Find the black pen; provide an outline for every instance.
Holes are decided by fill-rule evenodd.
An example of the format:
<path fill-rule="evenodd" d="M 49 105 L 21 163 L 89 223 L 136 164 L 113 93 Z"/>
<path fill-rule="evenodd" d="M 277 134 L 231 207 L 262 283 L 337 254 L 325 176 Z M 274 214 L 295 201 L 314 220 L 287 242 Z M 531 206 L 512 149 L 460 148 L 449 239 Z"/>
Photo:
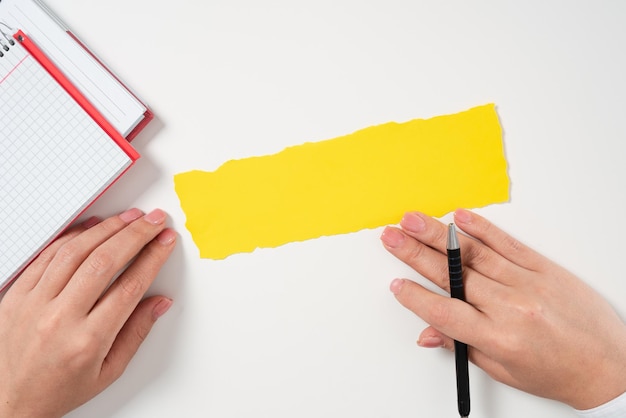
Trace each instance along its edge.
<path fill-rule="evenodd" d="M 468 418 L 470 411 L 469 376 L 468 365 L 468 349 L 467 344 L 454 340 L 455 352 L 456 373 L 457 391 L 457 401 L 459 414 L 463 418 Z M 455 225 L 451 222 L 448 227 L 447 252 L 451 297 L 465 301 L 460 247 L 457 236 Z"/>

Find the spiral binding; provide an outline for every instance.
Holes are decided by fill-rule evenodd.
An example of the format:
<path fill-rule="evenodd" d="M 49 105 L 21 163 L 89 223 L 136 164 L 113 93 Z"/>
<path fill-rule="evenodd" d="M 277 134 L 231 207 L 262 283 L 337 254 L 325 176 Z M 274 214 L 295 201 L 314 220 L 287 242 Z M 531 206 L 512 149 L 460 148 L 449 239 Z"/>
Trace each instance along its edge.
<path fill-rule="evenodd" d="M 1 26 L 0 27 L 0 58 L 4 57 L 5 53 L 9 51 L 11 46 L 15 46 L 15 42 L 11 36 L 4 31 Z M 0 21 L 0 25 L 5 26 L 9 31 L 12 31 L 12 28 L 6 24 Z"/>

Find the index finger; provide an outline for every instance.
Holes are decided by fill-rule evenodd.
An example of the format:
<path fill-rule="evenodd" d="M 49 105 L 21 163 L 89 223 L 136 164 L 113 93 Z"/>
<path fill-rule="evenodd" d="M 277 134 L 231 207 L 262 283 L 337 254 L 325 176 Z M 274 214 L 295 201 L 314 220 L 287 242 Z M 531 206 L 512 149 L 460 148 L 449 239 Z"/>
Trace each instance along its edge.
<path fill-rule="evenodd" d="M 525 245 L 490 222 L 486 219 L 472 212 L 463 209 L 459 209 L 454 213 L 455 222 L 462 230 L 479 240 L 492 251 L 498 254 L 505 259 L 525 269 L 535 271 L 540 270 L 542 265 L 545 265 L 548 259 Z"/>
<path fill-rule="evenodd" d="M 98 328 L 103 330 L 103 334 L 115 338 L 135 309 L 152 283 L 161 268 L 173 250 L 176 237 L 176 233 L 169 228 L 162 231 L 157 237 L 144 247 L 133 262 L 107 290 L 90 313 L 91 320 L 98 324 Z"/>

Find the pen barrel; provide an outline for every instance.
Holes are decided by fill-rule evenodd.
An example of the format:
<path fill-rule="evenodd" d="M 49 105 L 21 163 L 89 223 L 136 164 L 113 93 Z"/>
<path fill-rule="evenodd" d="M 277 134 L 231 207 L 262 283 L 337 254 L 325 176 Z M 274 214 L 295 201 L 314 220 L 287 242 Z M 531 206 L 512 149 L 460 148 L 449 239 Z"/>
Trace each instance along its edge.
<path fill-rule="evenodd" d="M 457 395 L 457 399 L 458 411 L 461 417 L 465 417 L 469 416 L 470 410 L 469 372 L 468 368 L 467 353 L 468 348 L 467 344 L 454 340 L 455 352 L 456 373 Z"/>
<path fill-rule="evenodd" d="M 456 379 L 457 391 L 457 399 L 458 411 L 461 417 L 465 417 L 469 416 L 470 410 L 470 404 L 468 358 L 468 347 L 466 343 L 454 340 L 455 352 Z M 451 297 L 465 301 L 461 256 L 459 248 L 447 250 L 450 290 Z"/>
<path fill-rule="evenodd" d="M 450 288 L 450 293 L 452 297 L 460 299 L 465 300 L 464 288 L 463 283 L 462 269 L 460 249 L 447 249 L 448 261 L 449 278 Z"/>

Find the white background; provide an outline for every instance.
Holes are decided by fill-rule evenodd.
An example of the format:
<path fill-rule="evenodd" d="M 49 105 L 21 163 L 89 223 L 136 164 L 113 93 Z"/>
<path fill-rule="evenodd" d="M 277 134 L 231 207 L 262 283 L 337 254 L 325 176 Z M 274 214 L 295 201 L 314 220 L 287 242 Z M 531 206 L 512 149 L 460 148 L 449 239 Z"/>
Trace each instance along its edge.
<path fill-rule="evenodd" d="M 387 289 L 394 277 L 421 278 L 382 249 L 379 229 L 308 241 L 231 257 L 223 261 L 201 260 L 187 230 L 173 185 L 173 174 L 193 169 L 213 170 L 229 159 L 273 153 L 291 145 L 331 138 L 376 124 L 453 113 L 493 101 L 502 121 L 511 184 L 511 202 L 478 210 L 514 235 L 569 268 L 604 294 L 623 316 L 626 312 L 622 247 L 623 225 L 626 86 L 626 4 L 622 1 L 385 1 L 122 0 L 48 0 L 48 4 L 156 112 L 157 120 L 133 142 L 144 158 L 88 212 L 106 217 L 135 205 L 147 211 L 159 206 L 170 214 L 169 223 L 180 233 L 179 245 L 149 293 L 162 293 L 176 300 L 172 308 L 158 323 L 121 380 L 69 417 L 411 417 L 456 417 L 453 355 L 441 350 L 420 349 L 414 342 L 425 324 L 399 305 Z M 472 366 L 472 417 L 572 417 L 570 408 L 501 386 Z"/>

